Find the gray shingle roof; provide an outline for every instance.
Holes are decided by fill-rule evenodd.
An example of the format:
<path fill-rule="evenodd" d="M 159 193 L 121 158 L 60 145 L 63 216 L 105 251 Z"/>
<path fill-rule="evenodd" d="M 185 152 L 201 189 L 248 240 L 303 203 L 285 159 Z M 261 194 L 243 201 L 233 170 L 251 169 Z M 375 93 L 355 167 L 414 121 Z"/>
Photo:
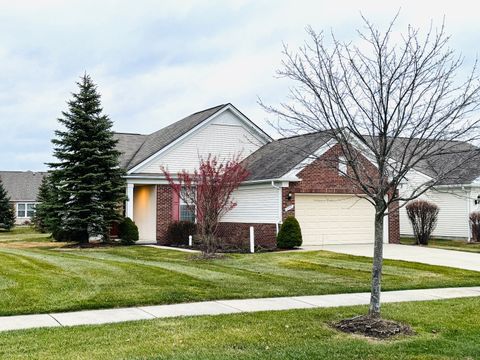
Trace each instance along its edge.
<path fill-rule="evenodd" d="M 250 174 L 248 180 L 255 180 L 278 179 L 287 173 L 331 139 L 331 135 L 325 132 L 314 133 L 285 138 L 273 141 L 265 145 L 245 159 L 243 163 Z"/>
<path fill-rule="evenodd" d="M 420 161 L 415 169 L 433 178 L 442 178 L 438 183 L 440 185 L 470 184 L 475 180 L 480 177 L 480 149 L 472 144 L 465 142 L 456 141 L 448 143 L 439 143 L 440 146 L 449 152 L 429 159 Z M 395 147 L 399 149 L 401 155 L 406 147 L 415 148 L 414 144 L 407 138 L 396 138 L 394 146 L 395 153 Z"/>
<path fill-rule="evenodd" d="M 121 152 L 120 159 L 120 167 L 127 168 L 130 162 L 141 146 L 145 141 L 147 135 L 136 134 L 124 133 L 114 133 L 114 138 L 118 141 L 117 146 L 117 150 Z"/>
<path fill-rule="evenodd" d="M 35 201 L 37 197 L 39 188 L 43 178 L 47 174 L 46 172 L 16 171 L 0 171 L 0 178 L 8 194 L 12 201 Z"/>
<path fill-rule="evenodd" d="M 327 132 L 318 132 L 280 139 L 267 144 L 246 158 L 243 163 L 250 173 L 249 180 L 264 180 L 280 178 L 312 154 L 333 137 Z M 420 162 L 414 169 L 434 178 L 447 173 L 438 184 L 443 185 L 470 184 L 480 176 L 480 149 L 466 142 L 457 142 L 451 147 L 452 152 L 429 160 Z M 404 138 L 395 139 L 395 145 L 402 154 L 408 140 Z M 459 166 L 460 161 L 463 165 Z"/>
<path fill-rule="evenodd" d="M 142 144 L 129 160 L 127 168 L 130 169 L 134 167 L 177 139 L 201 123 L 226 106 L 226 104 L 222 104 L 190 115 L 172 124 L 149 135 L 146 135 Z M 140 137 L 135 139 L 139 141 Z"/>

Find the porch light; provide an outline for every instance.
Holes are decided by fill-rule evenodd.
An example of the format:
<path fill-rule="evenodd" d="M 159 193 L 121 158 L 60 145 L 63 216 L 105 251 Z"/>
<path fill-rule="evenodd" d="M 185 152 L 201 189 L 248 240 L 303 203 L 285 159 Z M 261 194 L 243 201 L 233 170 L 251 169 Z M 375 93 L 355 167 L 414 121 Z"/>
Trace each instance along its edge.
<path fill-rule="evenodd" d="M 293 192 L 288 192 L 287 196 L 286 197 L 287 200 L 291 200 L 293 196 L 292 193 Z"/>

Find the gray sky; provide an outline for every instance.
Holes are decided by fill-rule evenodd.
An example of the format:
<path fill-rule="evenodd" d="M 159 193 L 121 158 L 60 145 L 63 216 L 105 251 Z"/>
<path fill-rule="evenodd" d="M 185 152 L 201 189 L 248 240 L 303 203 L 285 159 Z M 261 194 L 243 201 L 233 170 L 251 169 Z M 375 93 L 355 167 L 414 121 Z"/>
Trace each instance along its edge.
<path fill-rule="evenodd" d="M 312 25 L 313 29 L 331 31 L 344 40 L 355 39 L 355 29 L 361 26 L 360 12 L 380 26 L 384 26 L 401 7 L 401 13 L 395 29 L 402 32 L 408 24 L 427 29 L 431 20 L 440 25 L 444 15 L 448 33 L 452 35 L 451 46 L 467 58 L 465 66 L 471 65 L 478 52 L 480 28 L 478 1 L 366 1 L 319 1 L 164 1 L 137 0 L 121 1 L 0 0 L 0 166 L 0 170 L 45 170 L 44 162 L 52 160 L 50 140 L 57 125 L 56 119 L 66 107 L 65 102 L 76 89 L 75 82 L 86 70 L 98 85 L 105 111 L 114 122 L 114 131 L 147 133 L 157 130 L 193 112 L 222 103 L 231 102 L 260 126 L 271 132 L 266 125 L 267 116 L 257 104 L 258 95 L 267 103 L 276 104 L 284 99 L 288 89 L 288 82 L 274 78 L 275 70 L 280 67 L 282 40 L 292 47 L 300 46 L 305 38 L 305 25 Z"/>

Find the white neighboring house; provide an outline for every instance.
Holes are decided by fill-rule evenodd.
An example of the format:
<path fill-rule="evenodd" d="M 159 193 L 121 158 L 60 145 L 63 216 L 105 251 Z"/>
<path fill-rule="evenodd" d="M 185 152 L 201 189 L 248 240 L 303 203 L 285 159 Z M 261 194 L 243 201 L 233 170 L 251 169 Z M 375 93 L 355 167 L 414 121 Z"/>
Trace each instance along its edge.
<path fill-rule="evenodd" d="M 35 213 L 35 206 L 39 188 L 44 177 L 48 173 L 44 172 L 20 171 L 0 171 L 0 178 L 15 210 L 16 220 L 16 224 L 19 225 L 29 223 L 32 219 Z"/>
<path fill-rule="evenodd" d="M 442 181 L 432 189 L 423 194 L 420 198 L 436 204 L 439 208 L 438 220 L 436 228 L 432 235 L 437 238 L 471 240 L 471 230 L 469 222 L 469 214 L 474 211 L 480 211 L 480 160 L 476 159 L 468 162 L 455 171 L 447 178 Z M 403 187 L 404 191 L 408 191 L 409 186 L 413 184 L 424 183 L 430 179 L 431 172 L 435 171 L 435 167 L 441 168 L 453 164 L 455 159 L 446 154 L 443 159 L 428 167 L 422 166 L 418 167 L 417 171 L 413 171 L 409 174 L 407 183 Z M 409 237 L 413 236 L 413 230 L 407 215 L 405 207 L 400 208 L 400 235 Z M 461 145 L 475 149 L 475 146 L 465 143 L 461 143 Z"/>

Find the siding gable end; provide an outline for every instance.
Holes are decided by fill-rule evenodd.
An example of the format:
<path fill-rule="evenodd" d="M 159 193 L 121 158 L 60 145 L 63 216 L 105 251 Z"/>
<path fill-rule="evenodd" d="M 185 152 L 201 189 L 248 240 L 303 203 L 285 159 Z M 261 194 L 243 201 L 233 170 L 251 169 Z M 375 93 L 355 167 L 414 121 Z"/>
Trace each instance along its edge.
<path fill-rule="evenodd" d="M 183 138 L 169 147 L 164 148 L 139 167 L 132 169 L 131 174 L 155 174 L 162 175 L 161 167 L 164 166 L 172 173 L 176 173 L 184 169 L 190 171 L 198 167 L 200 157 L 206 158 L 210 154 L 221 159 L 230 159 L 235 155 L 240 154 L 241 159 L 246 157 L 268 142 L 266 137 L 259 134 L 254 125 L 248 119 L 244 119 L 235 112 L 234 108 L 227 108 L 223 111 L 219 112 L 190 132 Z"/>

